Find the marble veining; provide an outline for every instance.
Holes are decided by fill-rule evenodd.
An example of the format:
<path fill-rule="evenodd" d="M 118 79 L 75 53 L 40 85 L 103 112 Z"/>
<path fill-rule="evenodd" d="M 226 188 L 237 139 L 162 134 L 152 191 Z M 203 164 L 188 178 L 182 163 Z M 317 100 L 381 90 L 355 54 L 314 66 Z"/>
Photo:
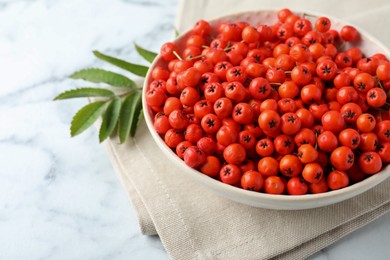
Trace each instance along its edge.
<path fill-rule="evenodd" d="M 178 0 L 114 0 L 110 1 L 98 0 L 93 1 L 71 0 L 9 0 L 0 2 L 0 181 L 0 259 L 169 259 L 158 237 L 146 237 L 141 234 L 132 207 L 115 174 L 102 146 L 98 145 L 97 130 L 92 129 L 73 139 L 69 138 L 69 123 L 73 115 L 87 100 L 53 102 L 51 98 L 70 87 L 87 86 L 84 82 L 69 80 L 67 76 L 78 69 L 95 66 L 120 71 L 94 58 L 91 51 L 95 49 L 136 62 L 142 62 L 135 52 L 131 42 L 135 41 L 146 48 L 157 51 L 160 45 L 173 35 L 173 24 Z M 376 252 L 378 260 L 390 253 L 384 242 L 390 238 L 389 214 L 315 255 L 312 259 L 366 259 L 363 249 L 369 243 L 371 253 Z"/>

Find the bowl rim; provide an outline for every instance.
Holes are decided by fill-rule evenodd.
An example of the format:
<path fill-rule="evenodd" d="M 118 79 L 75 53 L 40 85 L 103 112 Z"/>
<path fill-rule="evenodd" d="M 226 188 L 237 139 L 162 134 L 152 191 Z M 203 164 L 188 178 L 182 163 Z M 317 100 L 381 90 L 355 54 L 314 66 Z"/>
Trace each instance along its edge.
<path fill-rule="evenodd" d="M 292 203 L 291 206 L 307 202 L 324 201 L 341 196 L 341 200 L 335 201 L 336 202 L 353 197 L 370 189 L 382 182 L 390 176 L 390 163 L 378 173 L 368 177 L 362 181 L 338 190 L 328 191 L 324 193 L 314 194 L 308 194 L 296 196 L 281 194 L 269 194 L 261 192 L 253 192 L 226 184 L 208 176 L 186 165 L 184 161 L 179 158 L 165 143 L 158 133 L 154 129 L 152 118 L 151 118 L 148 105 L 146 103 L 145 94 L 148 88 L 148 84 L 151 73 L 151 69 L 149 69 L 145 77 L 142 93 L 142 103 L 143 113 L 148 129 L 154 140 L 162 151 L 177 165 L 189 176 L 201 182 L 219 193 L 230 192 L 233 196 L 244 197 L 251 199 L 255 199 L 261 201 L 274 201 Z M 390 50 L 380 41 L 363 29 L 350 22 L 325 14 L 313 11 L 302 10 L 298 11 L 291 9 L 290 10 L 297 15 L 307 14 L 314 17 L 326 16 L 332 21 L 342 24 L 354 26 L 363 35 L 383 51 L 388 56 L 390 56 Z M 252 13 L 267 12 L 276 12 L 281 9 L 268 8 L 250 11 L 245 11 L 227 14 L 210 19 L 207 21 L 212 22 L 220 20 L 228 19 L 234 16 L 240 16 Z M 179 41 L 189 33 L 190 28 L 173 40 L 173 42 Z M 159 53 L 151 64 L 149 68 L 155 67 L 161 58 Z"/>

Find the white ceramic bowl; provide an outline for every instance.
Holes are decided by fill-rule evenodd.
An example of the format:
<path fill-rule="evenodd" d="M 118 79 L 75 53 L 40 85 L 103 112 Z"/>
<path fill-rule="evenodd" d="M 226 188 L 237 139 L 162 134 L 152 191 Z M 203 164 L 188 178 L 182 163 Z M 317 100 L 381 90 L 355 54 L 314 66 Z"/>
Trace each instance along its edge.
<path fill-rule="evenodd" d="M 207 176 L 187 166 L 164 142 L 154 129 L 152 118 L 152 113 L 145 101 L 145 94 L 149 87 L 151 80 L 151 75 L 152 68 L 163 63 L 159 56 L 153 62 L 145 79 L 143 91 L 143 106 L 144 116 L 148 127 L 157 145 L 164 153 L 173 164 L 182 169 L 183 173 L 197 180 L 200 184 L 229 199 L 245 204 L 257 207 L 273 209 L 294 210 L 320 207 L 336 203 L 351 198 L 372 188 L 383 181 L 390 176 L 390 164 L 380 172 L 360 182 L 339 190 L 318 194 L 310 194 L 298 196 L 282 195 L 273 195 L 245 190 L 228 185 Z M 241 13 L 225 16 L 208 22 L 213 26 L 223 21 L 232 22 L 240 20 L 255 24 L 262 23 L 269 24 L 273 24 L 277 21 L 276 10 L 262 10 L 258 11 Z M 377 40 L 359 28 L 355 26 L 359 31 L 362 39 L 355 45 L 362 49 L 363 53 L 368 56 L 380 52 L 390 57 L 390 51 Z M 329 16 L 311 12 L 304 12 L 313 17 L 328 16 L 332 22 L 332 28 L 339 29 L 346 24 L 351 24 Z M 185 38 L 189 36 L 188 31 L 174 41 L 180 49 L 184 49 Z M 300 16 L 303 12 L 294 12 Z"/>

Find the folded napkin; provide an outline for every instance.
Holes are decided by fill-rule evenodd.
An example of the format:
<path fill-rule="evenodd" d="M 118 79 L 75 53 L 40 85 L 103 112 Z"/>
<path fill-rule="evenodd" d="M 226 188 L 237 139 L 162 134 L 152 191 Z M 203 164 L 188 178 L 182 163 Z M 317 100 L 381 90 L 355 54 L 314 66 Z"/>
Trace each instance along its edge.
<path fill-rule="evenodd" d="M 169 161 L 154 142 L 145 124 L 142 122 L 135 138 L 122 145 L 114 138 L 104 142 L 117 173 L 135 208 L 142 233 L 146 235 L 158 235 L 171 258 L 181 260 L 192 259 L 303 259 L 324 248 L 348 234 L 390 211 L 390 179 L 372 189 L 352 199 L 329 206 L 310 210 L 286 211 L 270 210 L 251 207 L 228 200 L 217 195 L 183 174 L 174 164 Z M 382 34 L 377 27 L 378 20 L 385 25 L 390 25 L 390 4 L 385 0 L 363 1 L 359 4 L 349 1 L 328 0 L 323 2 L 313 1 L 291 1 L 221 0 L 217 1 L 197 0 L 180 1 L 177 28 L 181 31 L 190 27 L 200 18 L 211 18 L 236 11 L 287 7 L 297 10 L 313 10 L 344 18 L 361 26 L 389 45 L 390 36 Z"/>

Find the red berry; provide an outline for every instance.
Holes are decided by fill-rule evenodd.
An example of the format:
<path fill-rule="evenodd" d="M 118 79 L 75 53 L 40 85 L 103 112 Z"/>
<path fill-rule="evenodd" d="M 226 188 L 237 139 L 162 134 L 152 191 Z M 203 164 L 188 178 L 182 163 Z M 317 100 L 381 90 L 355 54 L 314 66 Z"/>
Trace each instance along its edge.
<path fill-rule="evenodd" d="M 192 168 L 196 168 L 202 165 L 206 162 L 207 159 L 206 156 L 202 150 L 201 150 L 196 146 L 189 146 L 185 151 L 183 156 L 184 160 L 184 161 L 188 166 Z"/>
<path fill-rule="evenodd" d="M 342 27 L 340 31 L 340 37 L 344 40 L 350 42 L 354 41 L 358 38 L 359 34 L 357 30 L 353 27 L 348 25 L 346 25 Z"/>

